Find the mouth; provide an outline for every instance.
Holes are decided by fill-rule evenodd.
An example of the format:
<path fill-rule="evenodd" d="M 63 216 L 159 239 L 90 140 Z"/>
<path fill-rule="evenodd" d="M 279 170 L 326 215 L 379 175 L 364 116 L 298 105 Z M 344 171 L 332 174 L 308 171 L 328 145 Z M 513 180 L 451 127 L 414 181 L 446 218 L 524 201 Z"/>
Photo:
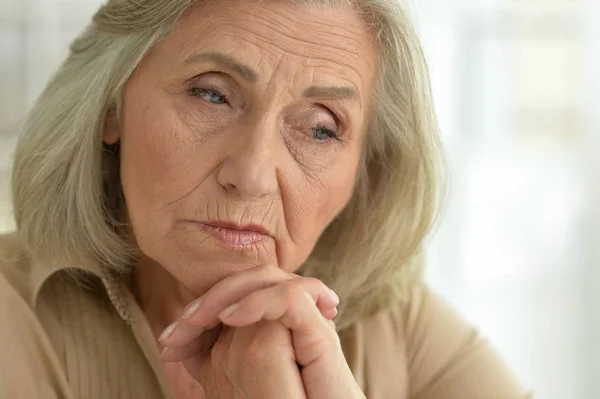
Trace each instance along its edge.
<path fill-rule="evenodd" d="M 207 233 L 222 243 L 232 247 L 241 249 L 254 246 L 271 236 L 267 229 L 262 226 L 253 224 L 241 225 L 229 222 L 215 221 L 209 221 L 207 222 L 193 222 L 203 231 Z"/>

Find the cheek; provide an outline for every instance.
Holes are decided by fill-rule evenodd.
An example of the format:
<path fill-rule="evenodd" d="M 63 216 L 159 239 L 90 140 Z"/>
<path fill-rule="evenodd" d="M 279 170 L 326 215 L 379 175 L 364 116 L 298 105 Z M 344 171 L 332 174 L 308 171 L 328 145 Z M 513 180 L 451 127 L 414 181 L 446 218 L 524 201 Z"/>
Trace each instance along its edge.
<path fill-rule="evenodd" d="M 144 238 L 158 239 L 157 235 L 167 233 L 171 226 L 173 209 L 177 207 L 190 191 L 190 187 L 196 187 L 192 180 L 197 179 L 196 173 L 202 173 L 190 163 L 197 157 L 192 154 L 193 150 L 187 141 L 186 127 L 175 114 L 167 112 L 163 109 L 160 113 L 150 108 L 141 107 L 130 111 L 125 117 L 124 131 L 121 144 L 121 178 L 128 209 L 130 221 L 139 240 L 145 242 Z"/>
<path fill-rule="evenodd" d="M 175 159 L 180 158 L 176 154 L 182 151 L 174 144 L 176 140 L 168 140 L 165 136 L 174 136 L 165 131 L 163 127 L 168 125 L 168 121 L 154 120 L 151 124 L 146 122 L 146 118 L 141 114 L 139 118 L 135 115 L 131 115 L 125 128 L 125 132 L 121 146 L 122 153 L 121 166 L 124 190 L 133 193 L 137 196 L 143 196 L 145 200 L 153 202 L 172 190 L 171 184 L 178 180 L 178 173 L 173 174 L 179 169 Z M 171 175 L 171 179 L 166 178 Z"/>
<path fill-rule="evenodd" d="M 284 209 L 288 212 L 287 219 L 292 241 L 303 247 L 303 252 L 310 252 L 321 234 L 329 224 L 343 209 L 351 198 L 354 188 L 356 172 L 356 165 L 353 163 L 337 168 L 335 172 L 329 172 L 325 175 L 305 177 L 302 184 L 294 184 L 289 186 L 288 204 L 284 203 Z"/>
<path fill-rule="evenodd" d="M 318 207 L 319 211 L 316 216 L 320 220 L 324 220 L 326 224 L 322 227 L 321 231 L 339 214 L 348 203 L 354 190 L 355 176 L 354 170 L 349 167 L 349 172 L 347 172 L 337 175 L 328 186 L 326 194 Z"/>

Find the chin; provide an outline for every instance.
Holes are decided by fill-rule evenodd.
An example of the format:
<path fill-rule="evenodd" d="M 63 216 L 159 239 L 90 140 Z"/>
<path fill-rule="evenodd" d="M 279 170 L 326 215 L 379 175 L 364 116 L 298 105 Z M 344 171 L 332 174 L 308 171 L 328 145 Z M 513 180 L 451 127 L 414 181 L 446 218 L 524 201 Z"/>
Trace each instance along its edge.
<path fill-rule="evenodd" d="M 231 275 L 265 263 L 276 263 L 276 257 L 273 245 L 269 247 L 264 245 L 246 246 L 242 247 L 220 242 L 220 241 L 201 232 L 189 232 L 185 234 L 171 234 L 168 244 L 150 251 L 155 252 L 151 257 L 161 265 L 182 284 L 195 293 L 202 293 L 223 279 Z M 273 248 L 271 256 L 266 256 L 265 249 Z M 156 253 L 157 249 L 161 252 Z"/>

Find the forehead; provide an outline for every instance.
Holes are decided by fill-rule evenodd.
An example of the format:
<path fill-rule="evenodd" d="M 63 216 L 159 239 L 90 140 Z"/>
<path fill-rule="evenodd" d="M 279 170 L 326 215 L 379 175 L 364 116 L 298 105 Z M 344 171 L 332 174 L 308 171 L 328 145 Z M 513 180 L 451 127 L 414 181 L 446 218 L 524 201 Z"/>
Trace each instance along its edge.
<path fill-rule="evenodd" d="M 351 84 L 363 98 L 374 77 L 377 60 L 376 48 L 363 20 L 355 9 L 349 6 L 333 6 L 299 5 L 284 1 L 260 1 L 223 0 L 209 2 L 192 8 L 182 18 L 175 32 L 164 44 L 170 54 L 168 58 L 183 66 L 195 54 L 210 51 L 219 51 L 234 57 L 258 72 L 259 82 L 273 79 L 275 72 L 288 82 L 309 79 L 311 84 L 328 83 Z"/>

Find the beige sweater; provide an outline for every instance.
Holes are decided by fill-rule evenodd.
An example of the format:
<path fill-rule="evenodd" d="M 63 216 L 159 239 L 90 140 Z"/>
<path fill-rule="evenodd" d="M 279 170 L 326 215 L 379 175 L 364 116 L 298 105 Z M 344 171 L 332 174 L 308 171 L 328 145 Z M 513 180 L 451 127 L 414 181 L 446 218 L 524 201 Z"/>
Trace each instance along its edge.
<path fill-rule="evenodd" d="M 0 399 L 147 399 L 172 398 L 163 373 L 157 345 L 144 316 L 129 292 L 119 280 L 86 265 L 80 268 L 89 277 L 85 288 L 66 275 L 64 268 L 50 268 L 30 262 L 20 248 L 15 235 L 0 236 L 0 338 L 3 347 L 0 362 Z M 530 397 L 490 346 L 439 298 L 425 288 L 416 289 L 411 300 L 356 324 L 341 335 L 344 351 L 355 376 L 369 399 L 522 399 Z"/>

